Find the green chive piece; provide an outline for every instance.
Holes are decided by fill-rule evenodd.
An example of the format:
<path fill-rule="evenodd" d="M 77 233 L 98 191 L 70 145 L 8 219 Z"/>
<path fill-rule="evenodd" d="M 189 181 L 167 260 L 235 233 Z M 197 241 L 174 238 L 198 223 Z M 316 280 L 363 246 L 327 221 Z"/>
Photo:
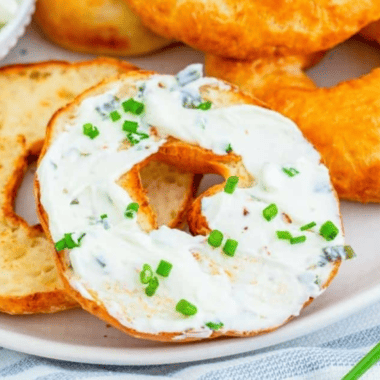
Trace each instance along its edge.
<path fill-rule="evenodd" d="M 157 277 L 153 277 L 149 280 L 149 284 L 148 286 L 145 290 L 146 295 L 150 297 L 154 295 L 159 285 L 159 282 Z"/>
<path fill-rule="evenodd" d="M 102 214 L 100 217 L 102 220 L 108 218 L 108 215 L 106 214 Z"/>
<path fill-rule="evenodd" d="M 282 168 L 282 171 L 290 177 L 294 177 L 295 175 L 299 174 L 299 171 L 294 168 L 290 167 L 291 168 Z"/>
<path fill-rule="evenodd" d="M 218 230 L 213 230 L 210 234 L 208 238 L 208 242 L 211 246 L 216 248 L 221 246 L 223 239 L 223 233 Z"/>
<path fill-rule="evenodd" d="M 130 99 L 122 103 L 122 106 L 125 112 L 129 112 L 136 115 L 140 115 L 144 110 L 144 104 L 134 100 L 135 99 L 131 98 Z"/>
<path fill-rule="evenodd" d="M 229 194 L 233 194 L 236 188 L 239 181 L 239 177 L 235 176 L 232 176 L 228 178 L 226 184 L 224 188 L 224 192 L 228 193 Z"/>
<path fill-rule="evenodd" d="M 136 132 L 136 136 L 137 134 L 140 138 L 140 140 L 144 139 L 148 139 L 150 136 L 148 134 L 140 132 Z"/>
<path fill-rule="evenodd" d="M 66 248 L 66 244 L 65 239 L 61 239 L 61 240 L 55 243 L 55 248 L 57 252 L 59 252 L 65 249 Z"/>
<path fill-rule="evenodd" d="M 72 237 L 72 233 L 68 233 L 70 234 L 65 234 L 64 237 L 66 245 L 67 248 L 71 249 L 79 246 L 78 245 L 78 244 L 74 242 L 73 238 Z"/>
<path fill-rule="evenodd" d="M 277 204 L 271 204 L 263 210 L 263 217 L 268 221 L 270 221 L 275 218 L 278 213 L 278 209 L 276 205 Z"/>
<path fill-rule="evenodd" d="M 128 218 L 132 219 L 137 213 L 139 209 L 139 204 L 134 202 L 128 205 L 125 212 L 125 216 Z"/>
<path fill-rule="evenodd" d="M 308 230 L 316 226 L 316 223 L 314 222 L 310 222 L 312 223 L 309 223 L 301 227 L 300 230 L 303 231 Z"/>
<path fill-rule="evenodd" d="M 231 144 L 228 144 L 228 145 L 225 151 L 227 152 L 225 153 L 229 153 L 233 151 Z"/>
<path fill-rule="evenodd" d="M 345 246 L 344 247 L 345 255 L 345 259 L 349 260 L 355 258 L 356 256 L 356 254 L 351 246 L 347 245 Z"/>
<path fill-rule="evenodd" d="M 331 241 L 335 239 L 339 232 L 339 229 L 330 221 L 326 221 L 321 227 L 319 232 L 321 236 L 323 236 L 327 241 Z"/>
<path fill-rule="evenodd" d="M 80 246 L 81 241 L 84 237 L 86 234 L 87 233 L 82 233 L 80 237 L 78 239 L 78 245 L 76 246 Z"/>
<path fill-rule="evenodd" d="M 83 125 L 83 134 L 91 138 L 92 139 L 96 138 L 99 134 L 99 132 L 98 128 L 94 126 L 90 123 L 87 123 Z"/>
<path fill-rule="evenodd" d="M 278 239 L 287 240 L 291 240 L 292 238 L 292 236 L 290 232 L 288 231 L 276 231 L 276 232 Z"/>
<path fill-rule="evenodd" d="M 231 239 L 227 239 L 227 240 L 223 248 L 223 252 L 227 255 L 231 257 L 233 257 L 235 254 L 238 244 L 239 243 L 235 240 Z"/>
<path fill-rule="evenodd" d="M 202 110 L 206 111 L 204 110 L 209 110 L 211 108 L 212 104 L 212 102 L 210 101 L 206 101 L 204 102 L 203 102 L 196 108 Z"/>
<path fill-rule="evenodd" d="M 133 133 L 128 133 L 127 136 L 128 141 L 130 142 L 132 146 L 133 146 L 139 143 L 140 141 L 135 138 L 132 134 Z"/>
<path fill-rule="evenodd" d="M 140 280 L 142 284 L 148 284 L 153 277 L 153 271 L 150 265 L 146 264 L 144 264 L 142 269 L 140 273 Z"/>
<path fill-rule="evenodd" d="M 186 316 L 191 316 L 196 314 L 197 312 L 197 307 L 186 300 L 185 299 L 181 299 L 177 304 L 176 307 L 176 311 Z"/>
<path fill-rule="evenodd" d="M 173 266 L 171 263 L 164 260 L 161 260 L 157 268 L 156 273 L 164 277 L 168 277 L 170 273 Z"/>
<path fill-rule="evenodd" d="M 121 116 L 119 112 L 115 110 L 114 112 L 113 110 L 110 114 L 110 117 L 113 122 L 115 122 L 121 119 Z"/>
<path fill-rule="evenodd" d="M 290 243 L 293 244 L 297 244 L 302 243 L 306 241 L 306 236 L 302 235 L 302 236 L 295 237 L 290 239 Z"/>
<path fill-rule="evenodd" d="M 138 124 L 137 122 L 129 121 L 125 121 L 123 125 L 123 131 L 129 132 L 132 133 L 136 133 L 138 128 Z"/>
<path fill-rule="evenodd" d="M 222 322 L 218 323 L 208 322 L 209 323 L 204 324 L 212 330 L 215 330 L 216 331 L 224 327 L 224 324 Z"/>

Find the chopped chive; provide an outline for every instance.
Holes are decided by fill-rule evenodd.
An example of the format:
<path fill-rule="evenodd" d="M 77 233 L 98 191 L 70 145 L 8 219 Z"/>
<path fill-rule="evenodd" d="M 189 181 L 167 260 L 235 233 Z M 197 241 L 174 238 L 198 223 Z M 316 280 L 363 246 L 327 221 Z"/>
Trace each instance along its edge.
<path fill-rule="evenodd" d="M 135 134 L 139 136 L 140 136 L 140 140 L 149 138 L 149 135 L 145 133 L 141 132 L 136 132 Z"/>
<path fill-rule="evenodd" d="M 133 133 L 128 133 L 127 136 L 127 138 L 131 145 L 133 146 L 139 143 L 140 141 L 135 138 L 132 134 Z"/>
<path fill-rule="evenodd" d="M 306 236 L 302 235 L 303 236 L 294 237 L 290 239 L 290 243 L 293 244 L 297 244 L 302 243 L 306 241 Z"/>
<path fill-rule="evenodd" d="M 134 133 L 136 133 L 138 128 L 138 123 L 136 122 L 126 120 L 123 124 L 123 130 L 127 132 Z"/>
<path fill-rule="evenodd" d="M 139 204 L 135 202 L 133 202 L 129 204 L 126 209 L 125 214 L 126 217 L 132 219 L 137 213 L 139 208 Z"/>
<path fill-rule="evenodd" d="M 211 246 L 216 248 L 221 246 L 223 239 L 223 233 L 218 230 L 212 230 L 208 238 L 208 242 Z"/>
<path fill-rule="evenodd" d="M 115 122 L 121 119 L 121 116 L 119 112 L 115 110 L 114 112 L 113 110 L 110 114 L 110 117 L 113 122 Z"/>
<path fill-rule="evenodd" d="M 164 260 L 161 260 L 157 268 L 156 273 L 164 277 L 168 277 L 170 273 L 173 266 L 171 263 Z"/>
<path fill-rule="evenodd" d="M 98 128 L 94 126 L 90 123 L 87 123 L 83 125 L 83 134 L 91 138 L 92 139 L 96 138 L 99 134 L 99 132 Z"/>
<path fill-rule="evenodd" d="M 181 299 L 177 304 L 176 307 L 176 311 L 181 313 L 186 316 L 191 316 L 196 314 L 197 312 L 197 307 L 186 300 L 185 299 Z"/>
<path fill-rule="evenodd" d="M 202 110 L 209 110 L 211 108 L 212 104 L 212 102 L 210 101 L 204 101 L 206 102 L 202 102 L 198 107 L 195 108 Z"/>
<path fill-rule="evenodd" d="M 82 233 L 80 237 L 78 239 L 78 247 L 80 245 L 81 241 L 84 237 L 86 234 L 87 233 Z"/>
<path fill-rule="evenodd" d="M 327 241 L 331 241 L 335 239 L 339 232 L 339 229 L 330 221 L 326 221 L 321 227 L 319 232 L 321 236 L 323 236 Z"/>
<path fill-rule="evenodd" d="M 232 176 L 228 178 L 226 184 L 224 188 L 224 192 L 228 193 L 229 194 L 233 194 L 236 188 L 239 181 L 239 177 L 235 176 Z"/>
<path fill-rule="evenodd" d="M 227 255 L 233 257 L 235 254 L 238 244 L 239 243 L 235 240 L 231 239 L 227 239 L 227 240 L 223 248 L 223 252 Z"/>
<path fill-rule="evenodd" d="M 349 260 L 355 258 L 356 256 L 356 254 L 351 246 L 347 245 L 344 246 L 345 255 L 345 259 Z"/>
<path fill-rule="evenodd" d="M 277 204 L 271 204 L 263 210 L 263 217 L 268 221 L 270 221 L 275 218 L 278 213 L 278 209 L 276 205 Z"/>
<path fill-rule="evenodd" d="M 142 269 L 140 273 L 140 280 L 142 284 L 148 284 L 152 278 L 153 276 L 153 271 L 149 264 L 144 264 Z"/>
<path fill-rule="evenodd" d="M 130 99 L 122 103 L 123 108 L 125 112 L 129 112 L 136 115 L 140 115 L 144 110 L 144 104 L 134 100 L 135 99 L 131 98 Z"/>
<path fill-rule="evenodd" d="M 212 330 L 215 330 L 216 331 L 224 327 L 224 324 L 222 322 L 218 323 L 208 322 L 209 323 L 204 324 Z"/>
<path fill-rule="evenodd" d="M 106 214 L 102 214 L 100 217 L 102 220 L 108 218 L 108 215 Z"/>
<path fill-rule="evenodd" d="M 292 238 L 292 236 L 290 232 L 288 231 L 276 231 L 277 236 L 279 239 L 286 240 L 291 240 Z"/>
<path fill-rule="evenodd" d="M 159 282 L 157 277 L 153 277 L 149 280 L 149 284 L 148 286 L 145 290 L 146 295 L 150 297 L 154 295 L 159 285 Z"/>
<path fill-rule="evenodd" d="M 61 240 L 55 243 L 55 248 L 57 252 L 59 252 L 65 249 L 66 248 L 66 244 L 65 239 L 61 239 Z"/>
<path fill-rule="evenodd" d="M 68 233 L 70 234 L 65 234 L 64 237 L 66 243 L 66 247 L 70 249 L 77 247 L 78 247 L 78 244 L 74 242 L 74 241 L 72 237 L 72 233 Z"/>
<path fill-rule="evenodd" d="M 225 151 L 227 152 L 225 153 L 229 153 L 233 151 L 231 144 L 228 144 L 228 145 Z"/>
<path fill-rule="evenodd" d="M 291 168 L 282 168 L 282 171 L 290 177 L 294 177 L 295 175 L 299 174 L 299 171 L 294 168 L 290 167 Z"/>
<path fill-rule="evenodd" d="M 315 222 L 311 222 L 305 225 L 300 228 L 301 231 L 308 230 L 316 226 L 316 223 Z"/>

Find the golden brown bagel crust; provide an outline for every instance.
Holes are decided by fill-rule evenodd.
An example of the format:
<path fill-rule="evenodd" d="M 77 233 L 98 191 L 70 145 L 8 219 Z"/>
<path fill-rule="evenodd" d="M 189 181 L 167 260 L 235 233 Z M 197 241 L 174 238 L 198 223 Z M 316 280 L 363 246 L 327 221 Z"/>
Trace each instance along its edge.
<path fill-rule="evenodd" d="M 373 41 L 380 42 L 380 21 L 376 21 L 368 25 L 360 31 L 360 35 L 371 41 Z"/>
<path fill-rule="evenodd" d="M 245 182 L 249 182 L 249 175 L 245 177 L 246 172 L 238 157 L 232 153 L 222 156 L 216 155 L 211 151 L 178 140 L 170 137 L 167 142 L 159 149 L 158 153 L 133 167 L 130 173 L 145 165 L 151 158 L 163 160 L 179 167 L 186 167 L 196 172 L 209 173 L 217 173 L 227 177 L 233 174 L 243 177 Z M 142 80 L 147 79 L 155 73 L 149 72 L 132 72 L 122 76 L 117 80 L 111 80 L 103 83 L 79 96 L 74 102 L 57 112 L 48 124 L 45 143 L 39 160 L 39 164 L 55 139 L 67 125 L 68 120 L 75 115 L 78 107 L 84 99 L 100 94 L 112 88 L 116 83 L 121 84 L 118 96 L 122 98 L 134 95 L 137 90 L 136 83 Z M 91 292 L 95 300 L 89 300 L 85 298 L 70 285 L 70 278 L 74 275 L 69 262 L 68 251 L 61 251 L 55 255 L 59 273 L 69 294 L 80 303 L 83 308 L 103 320 L 108 322 L 122 331 L 135 337 L 166 342 L 186 342 L 198 340 L 200 338 L 190 337 L 178 339 L 181 333 L 163 333 L 155 334 L 140 332 L 122 325 L 114 318 L 110 316 L 97 295 Z M 213 101 L 213 107 L 219 107 L 236 104 L 251 104 L 263 106 L 262 102 L 243 93 L 233 86 L 228 89 L 221 89 L 215 86 L 203 86 L 201 89 L 202 99 Z M 38 214 L 44 230 L 51 240 L 48 217 L 40 200 L 40 184 L 36 176 L 35 181 L 35 194 Z M 253 336 L 270 332 L 281 326 L 276 326 L 265 330 L 239 332 L 233 331 L 213 331 L 209 339 L 225 336 Z M 193 207 L 189 221 L 192 229 L 198 232 L 191 220 L 201 219 L 200 208 Z M 129 193 L 133 198 L 137 196 L 140 190 L 136 181 L 127 183 Z M 323 287 L 327 287 L 336 274 L 340 265 L 340 261 L 335 263 L 330 275 Z M 207 190 L 206 195 L 218 191 L 221 185 L 217 185 Z M 309 299 L 304 306 L 308 305 L 313 299 Z M 207 231 L 207 223 L 202 227 Z M 200 204 L 199 197 L 195 204 Z M 148 219 L 150 215 L 145 215 Z"/>
<path fill-rule="evenodd" d="M 46 313 L 55 312 L 77 306 L 76 302 L 66 293 L 58 276 L 52 253 L 54 249 L 46 238 L 40 226 L 31 226 L 14 212 L 14 204 L 19 186 L 28 167 L 30 159 L 38 155 L 42 147 L 47 123 L 54 111 L 65 105 L 77 95 L 107 77 L 138 69 L 130 64 L 112 59 L 100 59 L 92 61 L 80 62 L 74 64 L 53 61 L 27 65 L 17 65 L 0 68 L 0 123 L 2 127 L 0 131 L 0 311 L 12 314 Z M 142 178 L 148 186 L 147 194 L 156 210 L 158 224 L 166 223 L 173 227 L 181 225 L 188 207 L 193 199 L 199 180 L 190 173 L 182 173 L 161 163 L 152 163 L 142 174 Z M 171 199 L 170 208 L 161 202 L 160 193 L 169 192 Z M 156 183 L 161 183 L 161 188 L 157 189 Z"/>
<path fill-rule="evenodd" d="M 285 55 L 308 53 L 327 49 L 343 41 L 353 35 L 367 24 L 380 18 L 380 3 L 375 0 L 343 0 L 338 2 L 334 0 L 209 0 L 205 1 L 197 0 L 125 0 L 140 17 L 147 26 L 157 33 L 165 37 L 180 40 L 197 49 L 210 53 L 230 58 L 243 59 L 254 59 L 263 54 L 270 55 L 276 53 Z"/>
<path fill-rule="evenodd" d="M 127 4 L 122 0 L 37 0 L 35 18 L 46 35 L 54 42 L 68 49 L 86 53 L 119 56 L 144 54 L 158 49 L 171 43 L 167 40 L 156 35 L 144 26 L 136 15 L 132 13 Z"/>
<path fill-rule="evenodd" d="M 330 88 L 317 88 L 298 65 L 288 67 L 284 66 L 271 71 L 272 63 L 262 65 L 262 71 L 258 70 L 257 62 L 242 62 L 209 56 L 206 61 L 206 69 L 209 74 L 229 81 L 240 86 L 242 90 L 259 97 L 273 109 L 292 119 L 299 127 L 307 139 L 318 149 L 328 166 L 333 184 L 340 198 L 362 202 L 380 202 L 380 69 L 375 69 L 371 73 L 360 78 L 347 81 Z"/>

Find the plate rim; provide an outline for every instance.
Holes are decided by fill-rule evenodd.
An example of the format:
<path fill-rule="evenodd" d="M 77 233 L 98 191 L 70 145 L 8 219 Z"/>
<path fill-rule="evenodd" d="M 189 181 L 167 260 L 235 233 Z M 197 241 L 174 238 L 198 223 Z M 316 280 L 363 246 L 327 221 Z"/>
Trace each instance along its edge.
<path fill-rule="evenodd" d="M 137 365 L 144 366 L 166 364 L 174 364 L 190 362 L 197 362 L 205 360 L 231 356 L 272 346 L 308 334 L 339 321 L 380 300 L 380 283 L 349 298 L 336 303 L 326 309 L 315 311 L 302 319 L 293 321 L 271 333 L 249 338 L 231 338 L 223 340 L 215 340 L 205 343 L 200 342 L 168 345 L 169 349 L 162 349 L 162 347 L 148 348 L 122 348 L 100 347 L 61 342 L 32 336 L 18 332 L 8 331 L 0 327 L 0 341 L 3 348 L 12 350 L 45 358 L 81 363 L 104 365 Z M 254 344 L 250 347 L 252 340 Z"/>

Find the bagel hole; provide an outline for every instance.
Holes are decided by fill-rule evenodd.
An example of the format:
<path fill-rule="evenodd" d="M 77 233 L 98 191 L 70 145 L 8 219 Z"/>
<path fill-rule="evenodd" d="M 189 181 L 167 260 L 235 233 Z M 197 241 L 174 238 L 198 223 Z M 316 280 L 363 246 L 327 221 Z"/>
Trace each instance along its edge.
<path fill-rule="evenodd" d="M 359 36 L 355 36 L 327 52 L 327 53 L 319 63 L 306 71 L 306 73 L 314 82 L 318 87 L 332 87 L 341 82 L 359 77 L 368 73 L 373 69 L 380 66 L 380 53 L 379 44 L 376 42 L 367 41 L 363 38 Z"/>
<path fill-rule="evenodd" d="M 217 185 L 222 183 L 226 180 L 221 175 L 215 174 L 208 174 L 204 175 L 200 183 L 196 196 L 200 195 L 211 187 L 215 185 Z"/>
<path fill-rule="evenodd" d="M 15 213 L 24 219 L 31 226 L 39 224 L 39 220 L 37 216 L 33 187 L 34 176 L 36 172 L 37 166 L 37 162 L 38 156 L 32 155 L 28 157 L 28 168 L 23 178 L 20 186 L 17 192 L 15 203 Z"/>

